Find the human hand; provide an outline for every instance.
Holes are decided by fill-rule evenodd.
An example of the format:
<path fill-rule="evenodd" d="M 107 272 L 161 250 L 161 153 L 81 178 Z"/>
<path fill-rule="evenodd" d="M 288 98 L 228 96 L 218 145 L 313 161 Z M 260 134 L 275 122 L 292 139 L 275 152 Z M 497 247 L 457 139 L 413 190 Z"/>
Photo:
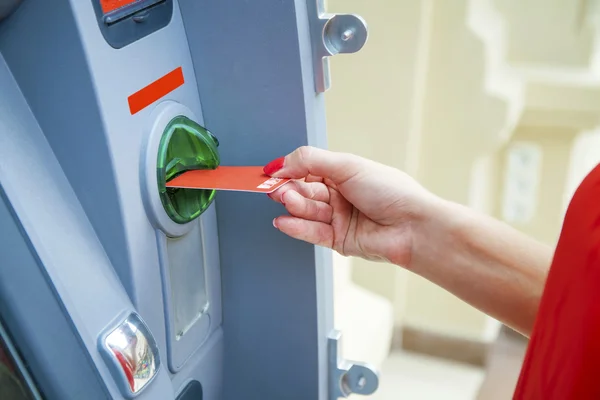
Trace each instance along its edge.
<path fill-rule="evenodd" d="M 358 256 L 370 260 L 385 261 L 406 267 L 410 264 L 415 236 L 421 224 L 432 217 L 431 211 L 438 199 L 406 174 L 398 170 L 354 155 L 305 146 L 297 149 L 286 156 L 271 162 L 264 169 L 266 174 L 275 177 L 296 179 L 269 195 L 274 200 L 283 204 L 290 215 L 277 217 L 272 224 L 282 232 L 294 238 L 332 249 L 346 256 Z"/>

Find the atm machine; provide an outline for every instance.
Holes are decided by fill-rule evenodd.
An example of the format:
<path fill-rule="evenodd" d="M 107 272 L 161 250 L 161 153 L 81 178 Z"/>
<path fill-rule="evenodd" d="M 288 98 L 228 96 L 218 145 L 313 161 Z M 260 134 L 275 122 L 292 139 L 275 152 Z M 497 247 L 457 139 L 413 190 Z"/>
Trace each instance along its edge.
<path fill-rule="evenodd" d="M 285 210 L 262 195 L 165 188 L 165 182 L 184 171 L 228 165 L 262 165 L 302 145 L 326 146 L 323 94 L 330 85 L 328 56 L 359 51 L 367 39 L 367 26 L 359 16 L 327 14 L 323 3 L 315 0 L 0 0 L 0 335 L 0 399 L 92 400 L 96 399 L 209 400 L 331 400 L 376 391 L 379 375 L 370 366 L 346 360 L 337 352 L 341 333 L 333 330 L 331 255 L 328 250 L 290 239 L 272 228 L 271 220 Z"/>

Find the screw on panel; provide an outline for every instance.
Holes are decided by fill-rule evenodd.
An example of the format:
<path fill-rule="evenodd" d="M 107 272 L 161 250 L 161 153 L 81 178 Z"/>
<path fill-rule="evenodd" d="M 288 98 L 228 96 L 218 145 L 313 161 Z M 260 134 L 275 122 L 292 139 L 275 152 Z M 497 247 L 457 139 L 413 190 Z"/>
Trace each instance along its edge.
<path fill-rule="evenodd" d="M 354 36 L 354 32 L 352 29 L 348 29 L 344 31 L 342 35 L 342 39 L 343 41 L 347 41 L 353 38 Z"/>

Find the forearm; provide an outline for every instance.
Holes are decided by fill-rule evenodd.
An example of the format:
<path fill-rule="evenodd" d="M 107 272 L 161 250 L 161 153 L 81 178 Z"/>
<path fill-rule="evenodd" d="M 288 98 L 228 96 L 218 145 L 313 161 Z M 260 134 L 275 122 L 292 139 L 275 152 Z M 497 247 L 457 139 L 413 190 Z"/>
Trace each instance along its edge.
<path fill-rule="evenodd" d="M 415 229 L 410 270 L 447 290 L 468 303 L 525 335 L 529 336 L 532 330 L 553 252 L 551 248 L 538 242 L 516 230 L 506 224 L 457 204 L 441 201 L 435 207 L 435 211 Z"/>

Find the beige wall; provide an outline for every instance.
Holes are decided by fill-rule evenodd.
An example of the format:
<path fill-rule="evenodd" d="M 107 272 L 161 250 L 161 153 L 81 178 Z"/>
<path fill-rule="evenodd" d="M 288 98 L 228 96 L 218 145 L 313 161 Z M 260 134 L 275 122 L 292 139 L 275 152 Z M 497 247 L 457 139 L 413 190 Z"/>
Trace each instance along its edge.
<path fill-rule="evenodd" d="M 600 161 L 600 128 L 594 130 L 586 131 L 581 133 L 575 138 L 572 150 L 570 156 L 570 166 L 567 179 L 567 186 L 563 196 L 562 213 L 563 216 L 572 196 L 580 183 L 585 177 Z"/>
<path fill-rule="evenodd" d="M 569 166 L 571 159 L 571 149 L 574 137 L 573 132 L 565 129 L 539 128 L 521 128 L 516 131 L 511 141 L 500 151 L 492 162 L 490 177 L 496 176 L 499 190 L 493 204 L 488 204 L 491 208 L 491 214 L 499 218 L 501 214 L 500 203 L 506 158 L 506 151 L 512 144 L 521 142 L 534 143 L 540 147 L 542 152 L 542 164 L 537 203 L 532 219 L 528 222 L 513 225 L 518 229 L 548 244 L 553 244 L 558 236 L 562 221 L 561 210 Z M 402 322 L 408 325 L 440 333 L 483 340 L 490 339 L 488 329 L 491 319 L 449 293 L 417 276 L 412 275 L 408 278 L 405 311 Z M 492 168 L 495 162 L 499 168 Z M 458 155 L 459 149 L 453 149 Z"/>
<path fill-rule="evenodd" d="M 453 58 L 468 56 L 471 51 L 477 51 L 476 57 L 482 57 L 482 45 L 472 38 L 460 50 L 464 53 L 456 55 L 453 48 L 445 49 L 464 34 L 466 28 L 457 26 L 456 15 L 445 15 L 449 12 L 465 14 L 464 1 L 461 8 L 453 10 L 452 6 L 434 7 L 431 1 L 416 2 L 411 0 L 383 0 L 376 3 L 360 0 L 329 0 L 328 10 L 332 12 L 352 12 L 363 16 L 369 25 L 370 36 L 366 46 L 358 53 L 348 56 L 336 56 L 331 59 L 332 88 L 326 93 L 329 146 L 332 150 L 352 152 L 392 166 L 408 170 L 439 194 L 466 203 L 469 195 L 468 179 L 471 173 L 471 164 L 478 155 L 474 154 L 473 146 L 481 146 L 489 138 L 473 141 L 470 137 L 468 113 L 470 105 L 483 103 L 493 124 L 505 110 L 493 98 L 477 97 L 478 82 L 471 78 L 482 75 L 482 65 L 475 65 L 470 69 L 462 69 L 460 63 L 449 66 Z M 394 266 L 353 258 L 353 280 L 362 286 L 394 301 L 396 322 L 473 337 L 480 335 L 487 325 L 487 317 L 441 289 Z M 447 65 L 429 70 L 428 65 L 429 41 L 433 41 L 437 51 L 434 63 Z M 472 95 L 469 104 L 454 103 L 454 98 L 466 90 Z M 456 83 L 454 73 L 470 82 L 467 86 Z M 460 189 L 450 183 L 457 177 L 461 177 Z M 469 146 L 464 145 L 464 139 L 469 140 Z M 431 25 L 434 20 L 438 22 L 435 28 Z M 455 34 L 448 37 L 448 30 Z M 407 165 L 407 157 L 413 164 Z"/>
<path fill-rule="evenodd" d="M 539 185 L 537 206 L 531 220 L 527 223 L 511 224 L 516 228 L 550 245 L 554 245 L 558 237 L 562 223 L 563 196 L 566 190 L 569 167 L 571 160 L 571 151 L 577 131 L 562 128 L 540 127 L 523 127 L 517 129 L 510 143 L 529 142 L 539 145 L 542 151 L 542 165 Z M 505 148 L 502 155 L 505 162 Z"/>
<path fill-rule="evenodd" d="M 402 320 L 405 325 L 437 333 L 483 341 L 488 322 L 487 317 L 478 311 L 449 293 L 443 290 L 420 277 L 411 274 L 407 285 L 405 313 Z"/>
<path fill-rule="evenodd" d="M 508 18 L 510 45 L 507 52 L 507 58 L 512 62 L 518 62 L 535 63 L 545 65 L 555 65 L 583 67 L 589 63 L 593 42 L 593 32 L 586 27 L 581 25 L 590 6 L 591 1 L 561 0 L 495 0 L 496 7 Z"/>
<path fill-rule="evenodd" d="M 413 174 L 423 185 L 442 197 L 465 205 L 477 204 L 482 211 L 491 212 L 490 195 L 497 188 L 477 186 L 478 193 L 473 192 L 473 167 L 497 147 L 508 116 L 508 108 L 503 100 L 485 91 L 486 57 L 484 42 L 466 25 L 469 1 L 444 2 L 435 0 L 431 10 L 429 53 L 427 76 L 423 89 L 421 123 L 419 131 L 419 156 Z M 397 322 L 413 327 L 445 334 L 479 339 L 483 338 L 489 324 L 489 317 L 468 305 L 450 293 L 415 275 L 408 275 L 405 286 L 397 289 L 397 300 L 403 293 L 405 305 L 396 309 Z M 483 183 L 487 183 L 494 172 L 494 164 L 487 162 L 489 169 L 482 174 Z"/>
<path fill-rule="evenodd" d="M 597 119 L 595 102 L 587 98 L 598 93 L 582 91 L 581 82 L 570 87 L 562 72 L 559 84 L 544 82 L 542 86 L 551 89 L 534 99 L 538 85 L 528 86 L 528 93 L 514 92 L 507 96 L 490 88 L 489 83 L 500 70 L 491 71 L 490 64 L 500 65 L 503 51 L 510 74 L 496 77 L 499 89 L 511 88 L 506 76 L 520 75 L 507 62 L 546 62 L 546 72 L 557 66 L 584 65 L 588 59 L 592 38 L 589 30 L 577 27 L 572 4 L 565 0 L 552 1 L 552 15 L 561 22 L 554 26 L 543 26 L 547 21 L 532 8 L 536 0 L 528 0 L 525 9 L 518 0 L 458 0 L 450 2 L 441 0 L 329 0 L 328 11 L 355 13 L 364 17 L 369 26 L 370 37 L 365 47 L 357 54 L 336 56 L 331 59 L 332 87 L 326 94 L 329 147 L 334 150 L 351 152 L 407 171 L 440 196 L 468 205 L 501 218 L 507 150 L 513 143 L 528 142 L 537 144 L 542 149 L 542 171 L 539 182 L 538 199 L 532 219 L 515 227 L 547 243 L 554 243 L 560 229 L 566 191 L 572 190 L 593 161 L 600 158 L 600 151 L 590 151 L 590 143 L 600 143 L 600 131 L 579 137 L 577 149 L 572 150 L 576 134 Z M 397 267 L 353 258 L 353 281 L 393 301 L 396 324 L 404 324 L 446 334 L 489 340 L 496 322 L 440 288 Z M 489 24 L 491 41 L 487 42 L 468 22 L 474 4 L 483 9 L 493 4 L 506 18 Z M 497 26 L 506 26 L 506 50 L 498 36 Z M 519 36 L 528 23 L 542 34 Z M 529 64 L 527 79 L 536 74 Z M 536 40 L 543 43 L 535 52 Z M 477 28 L 485 30 L 487 24 L 483 23 Z M 493 12 L 486 17 L 498 18 Z M 491 42 L 497 48 L 490 52 Z"/>
<path fill-rule="evenodd" d="M 420 15 L 422 6 L 421 2 L 409 0 L 378 0 L 375 7 L 374 2 L 362 0 L 329 0 L 328 11 L 356 13 L 364 18 L 369 26 L 369 39 L 364 48 L 356 54 L 334 56 L 331 60 L 332 87 L 326 94 L 329 145 L 332 150 L 351 152 L 399 168 L 404 168 L 407 136 L 413 104 L 417 44 Z M 397 293 L 397 273 L 405 274 L 396 267 L 354 258 L 353 265 L 354 280 L 364 287 L 393 300 Z"/>

